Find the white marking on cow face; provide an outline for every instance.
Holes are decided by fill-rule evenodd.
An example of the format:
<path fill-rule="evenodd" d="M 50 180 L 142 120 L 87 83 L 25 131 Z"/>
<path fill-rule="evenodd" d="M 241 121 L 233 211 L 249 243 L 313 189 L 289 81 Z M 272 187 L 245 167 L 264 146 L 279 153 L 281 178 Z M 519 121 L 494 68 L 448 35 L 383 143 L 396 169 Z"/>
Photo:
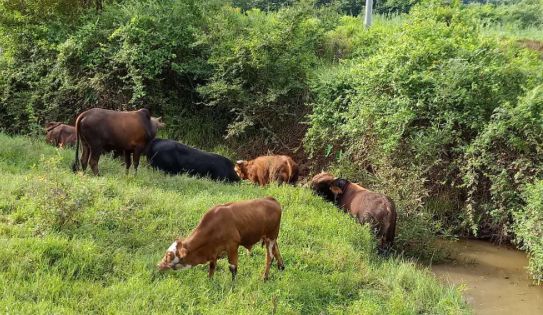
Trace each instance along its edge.
<path fill-rule="evenodd" d="M 178 241 L 174 241 L 167 250 L 167 253 L 169 253 L 173 254 L 173 259 L 168 263 L 169 268 L 176 270 L 182 270 L 192 268 L 193 266 L 188 264 L 184 264 L 181 259 L 178 255 L 178 247 L 177 249 Z"/>
<path fill-rule="evenodd" d="M 177 241 L 173 242 L 167 250 L 168 251 L 170 251 L 176 253 L 177 251 Z"/>

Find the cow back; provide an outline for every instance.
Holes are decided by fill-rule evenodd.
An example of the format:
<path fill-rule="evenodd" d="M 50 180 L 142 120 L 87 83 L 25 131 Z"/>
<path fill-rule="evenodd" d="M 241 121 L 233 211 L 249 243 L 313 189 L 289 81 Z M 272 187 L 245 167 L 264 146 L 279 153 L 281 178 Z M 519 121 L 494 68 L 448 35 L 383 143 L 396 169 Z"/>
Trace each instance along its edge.
<path fill-rule="evenodd" d="M 220 246 L 225 243 L 234 242 L 243 246 L 250 247 L 264 238 L 277 239 L 279 231 L 281 216 L 281 208 L 278 202 L 270 197 L 252 200 L 232 203 L 217 206 L 211 209 L 205 214 L 200 223 L 194 232 L 189 238 L 192 243 L 198 242 L 197 237 L 208 246 Z M 195 246 L 205 246 L 202 244 Z"/>
<path fill-rule="evenodd" d="M 150 144 L 147 153 L 148 160 L 152 167 L 163 171 L 170 174 L 176 174 L 185 173 L 191 175 L 203 177 L 209 177 L 215 180 L 238 181 L 239 179 L 235 172 L 233 163 L 227 158 L 220 155 L 199 150 L 172 140 L 166 140 L 156 138 Z"/>
<path fill-rule="evenodd" d="M 93 108 L 81 114 L 78 119 L 80 125 L 81 138 L 93 147 L 107 148 L 114 149 L 132 151 L 137 147 L 146 146 L 148 142 L 154 138 L 153 130 L 148 110 L 142 110 L 125 112 L 121 112 L 98 108 Z"/>

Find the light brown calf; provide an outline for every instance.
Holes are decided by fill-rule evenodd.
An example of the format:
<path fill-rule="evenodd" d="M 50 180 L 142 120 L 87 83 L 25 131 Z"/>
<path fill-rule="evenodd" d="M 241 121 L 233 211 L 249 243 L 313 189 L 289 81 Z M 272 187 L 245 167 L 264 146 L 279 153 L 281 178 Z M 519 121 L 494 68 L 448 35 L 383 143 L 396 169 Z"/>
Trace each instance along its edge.
<path fill-rule="evenodd" d="M 249 161 L 241 160 L 236 162 L 235 169 L 236 172 L 241 179 L 247 179 L 254 183 L 258 183 L 261 187 L 273 181 L 275 181 L 280 184 L 284 183 L 295 184 L 298 179 L 299 173 L 298 166 L 291 157 L 284 155 L 271 155 L 269 156 L 262 156 Z"/>

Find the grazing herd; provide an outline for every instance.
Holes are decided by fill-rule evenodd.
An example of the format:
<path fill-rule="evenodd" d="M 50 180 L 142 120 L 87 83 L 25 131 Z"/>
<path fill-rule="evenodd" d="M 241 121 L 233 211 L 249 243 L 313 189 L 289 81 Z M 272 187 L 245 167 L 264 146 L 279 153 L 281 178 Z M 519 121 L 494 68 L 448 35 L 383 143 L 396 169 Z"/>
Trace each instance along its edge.
<path fill-rule="evenodd" d="M 114 111 L 94 107 L 77 116 L 75 127 L 56 122 L 46 124 L 46 141 L 58 147 L 76 146 L 75 160 L 72 167 L 74 172 L 79 171 L 79 162 L 84 172 L 89 164 L 93 173 L 99 175 L 98 163 L 101 154 L 112 151 L 118 156 L 123 155 L 127 174 L 132 163 L 136 174 L 141 155 L 145 154 L 149 163 L 153 168 L 172 175 L 185 174 L 229 182 L 245 180 L 264 186 L 272 182 L 295 185 L 299 178 L 299 167 L 291 157 L 284 155 L 271 155 L 258 157 L 252 160 L 240 160 L 235 163 L 223 156 L 202 151 L 171 140 L 156 138 L 157 130 L 165 125 L 158 118 L 152 117 L 148 109 L 133 111 Z M 209 277 L 213 276 L 218 259 L 226 255 L 233 280 L 237 272 L 239 245 L 249 250 L 260 241 L 266 250 L 266 263 L 263 278 L 268 279 L 270 266 L 275 258 L 280 271 L 285 267 L 277 244 L 282 211 L 280 204 L 272 197 L 233 202 L 215 206 L 207 211 L 196 228 L 186 239 L 176 239 L 167 250 L 158 266 L 159 270 L 191 268 L 195 265 L 209 263 Z M 375 232 L 380 252 L 387 253 L 394 241 L 397 215 L 394 202 L 386 196 L 369 190 L 342 178 L 337 178 L 329 173 L 322 172 L 313 177 L 308 185 L 315 193 L 334 204 L 362 224 L 369 224 Z M 79 158 L 79 146 L 83 152 Z"/>

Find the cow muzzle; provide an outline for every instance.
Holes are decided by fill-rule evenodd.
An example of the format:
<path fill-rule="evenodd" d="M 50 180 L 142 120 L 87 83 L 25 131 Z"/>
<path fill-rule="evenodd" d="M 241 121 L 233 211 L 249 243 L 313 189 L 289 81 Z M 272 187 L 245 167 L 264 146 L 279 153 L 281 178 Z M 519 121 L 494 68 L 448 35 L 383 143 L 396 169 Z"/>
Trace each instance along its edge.
<path fill-rule="evenodd" d="M 162 263 L 157 264 L 157 267 L 159 271 L 164 271 L 170 269 L 174 269 L 173 265 L 166 263 L 160 262 Z"/>

